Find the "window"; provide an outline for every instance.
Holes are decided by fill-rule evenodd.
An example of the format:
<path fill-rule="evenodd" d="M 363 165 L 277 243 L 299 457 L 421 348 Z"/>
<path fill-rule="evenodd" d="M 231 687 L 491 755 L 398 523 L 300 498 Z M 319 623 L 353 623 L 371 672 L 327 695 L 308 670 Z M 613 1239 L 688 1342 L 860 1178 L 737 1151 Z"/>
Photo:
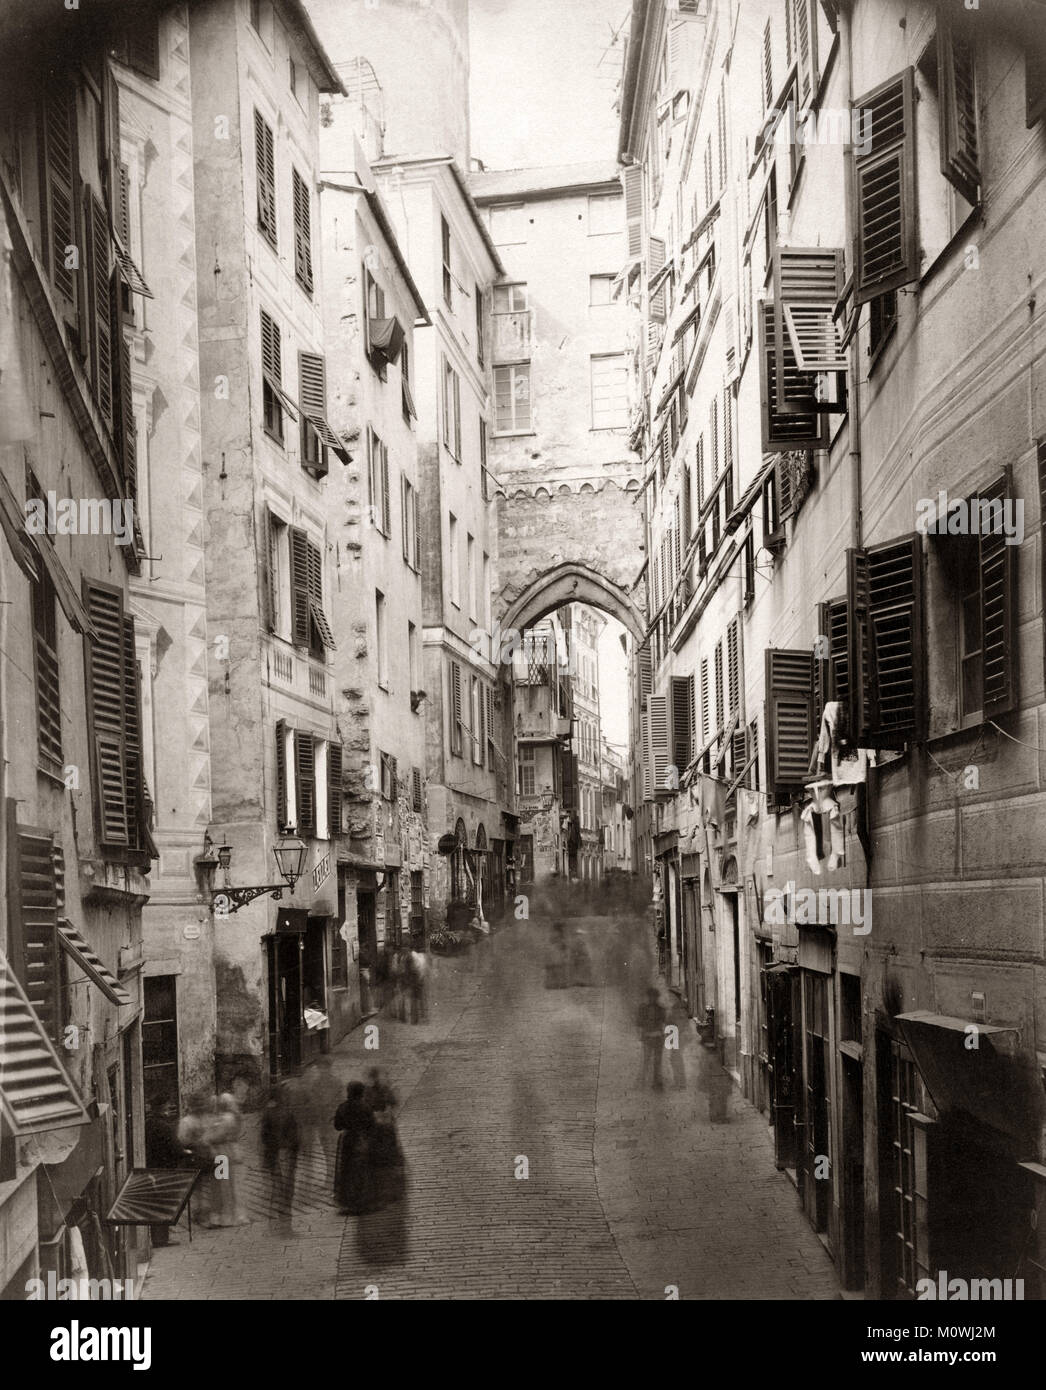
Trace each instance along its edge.
<path fill-rule="evenodd" d="M 327 766 L 327 838 L 340 837 L 343 832 L 343 745 L 339 742 L 330 742 L 326 744 Z"/>
<path fill-rule="evenodd" d="M 289 89 L 301 106 L 305 109 L 307 102 L 307 91 L 306 70 L 291 57 L 289 63 Z"/>
<path fill-rule="evenodd" d="M 590 276 L 590 307 L 601 307 L 610 305 L 614 300 L 613 289 L 616 276 L 612 273 L 602 273 Z"/>
<path fill-rule="evenodd" d="M 450 750 L 453 755 L 461 756 L 463 743 L 462 734 L 462 676 L 460 664 L 452 660 L 449 664 L 450 697 L 449 706 L 450 734 Z"/>
<path fill-rule="evenodd" d="M 488 554 L 484 553 L 482 564 L 482 599 L 477 605 L 477 611 L 481 611 L 484 618 L 487 631 L 491 632 L 491 592 L 490 559 Z"/>
<path fill-rule="evenodd" d="M 345 463 L 349 455 L 327 420 L 325 361 L 319 354 L 299 352 L 299 399 L 301 410 L 301 464 L 319 478 L 328 472 L 328 448 L 333 448 Z"/>
<path fill-rule="evenodd" d="M 386 872 L 385 888 L 387 908 L 386 941 L 398 949 L 402 944 L 402 932 L 400 872 L 397 868 Z"/>
<path fill-rule="evenodd" d="M 311 294 L 313 289 L 313 277 L 311 253 L 311 207 L 309 187 L 295 168 L 292 175 L 293 189 L 295 255 L 295 273 L 297 282 L 307 294 Z"/>
<path fill-rule="evenodd" d="M 157 80 L 160 74 L 159 20 L 156 15 L 147 13 L 123 21 L 121 28 L 110 46 L 111 54 L 145 77 Z"/>
<path fill-rule="evenodd" d="M 420 668 L 418 642 L 418 631 L 416 625 L 408 620 L 408 655 L 410 691 L 412 695 L 420 689 Z M 418 712 L 415 707 L 414 712 Z"/>
<path fill-rule="evenodd" d="M 800 410 L 780 398 L 778 385 L 778 363 L 781 362 L 786 392 L 795 392 L 812 403 L 812 376 L 798 370 L 790 334 L 784 333 L 780 346 L 780 357 L 775 348 L 775 305 L 764 302 L 759 320 L 759 347 L 762 366 L 761 379 L 761 408 L 762 446 L 765 454 L 810 448 L 818 449 L 827 447 L 829 416 L 811 408 Z"/>
<path fill-rule="evenodd" d="M 312 656 L 322 659 L 327 649 L 334 650 L 335 644 L 323 609 L 323 561 L 321 549 L 298 527 L 288 527 L 290 569 L 291 639 L 295 645 L 308 648 Z"/>
<path fill-rule="evenodd" d="M 442 288 L 444 300 L 448 308 L 453 308 L 453 278 L 450 228 L 446 217 L 441 215 Z"/>
<path fill-rule="evenodd" d="M 410 353 L 408 344 L 404 342 L 401 352 L 400 360 L 402 413 L 405 421 L 410 424 L 417 419 L 417 413 L 413 398 L 411 386 Z"/>
<path fill-rule="evenodd" d="M 487 420 L 480 415 L 478 423 L 479 431 L 481 482 L 481 493 L 483 501 L 489 501 L 491 497 L 489 481 L 490 476 L 487 465 L 488 454 L 487 441 Z"/>
<path fill-rule="evenodd" d="M 588 235 L 603 235 L 618 234 L 625 229 L 623 216 L 625 199 L 618 193 L 608 195 L 590 195 L 588 199 Z M 634 171 L 626 170 L 626 175 Z"/>
<path fill-rule="evenodd" d="M 56 593 L 47 567 L 41 558 L 38 562 L 39 577 L 32 587 L 32 613 L 34 637 L 34 664 L 37 701 L 38 762 L 41 770 L 61 779 L 63 773 L 60 686 L 58 651 Z M 48 538 L 43 537 L 40 544 L 49 544 Z"/>
<path fill-rule="evenodd" d="M 456 461 L 461 462 L 461 409 L 460 378 L 444 357 L 443 394 L 443 442 Z"/>
<path fill-rule="evenodd" d="M 527 283 L 523 282 L 516 282 L 507 284 L 495 285 L 493 289 L 493 314 L 498 315 L 525 312 L 528 307 Z"/>
<path fill-rule="evenodd" d="M 388 448 L 372 429 L 368 426 L 368 456 L 369 460 L 368 475 L 369 482 L 368 497 L 370 516 L 373 524 L 380 534 L 387 538 L 391 535 L 391 520 Z"/>
<path fill-rule="evenodd" d="M 469 617 L 475 623 L 479 609 L 477 593 L 479 574 L 475 560 L 475 541 L 472 535 L 468 534 L 466 538 L 466 573 L 465 577 L 468 596 Z"/>
<path fill-rule="evenodd" d="M 381 788 L 382 796 L 385 800 L 396 801 L 398 794 L 397 767 L 397 759 L 390 754 L 381 751 L 380 756 Z"/>
<path fill-rule="evenodd" d="M 474 287 L 476 345 L 476 355 L 479 366 L 483 368 L 485 360 L 484 341 L 483 292 L 477 282 Z"/>
<path fill-rule="evenodd" d="M 531 366 L 529 362 L 494 367 L 495 427 L 498 433 L 528 433 L 532 427 L 530 378 Z"/>
<path fill-rule="evenodd" d="M 411 941 L 415 948 L 420 948 L 424 945 L 425 925 L 424 892 L 423 887 L 423 870 L 411 870 L 410 875 L 410 888 L 411 892 L 410 911 L 410 925 Z M 420 811 L 422 808 L 419 803 L 414 809 Z"/>
<path fill-rule="evenodd" d="M 177 1016 L 177 978 L 174 974 L 143 977 L 142 1057 L 144 1098 L 147 1112 L 158 1106 L 173 1104 L 177 1109 L 179 1100 Z"/>
<path fill-rule="evenodd" d="M 802 793 L 807 776 L 814 732 L 814 660 L 812 650 L 769 648 L 766 652 L 767 791 L 780 803 Z"/>
<path fill-rule="evenodd" d="M 276 214 L 274 137 L 272 128 L 256 108 L 254 112 L 258 223 L 259 229 L 273 250 L 277 250 L 277 225 Z"/>
<path fill-rule="evenodd" d="M 124 613 L 122 592 L 108 585 L 83 581 L 84 604 L 96 634 L 86 640 L 87 707 L 89 736 L 93 754 L 93 779 L 97 837 L 103 855 L 142 856 L 147 862 L 152 845 L 145 819 L 145 796 L 142 754 L 140 703 L 133 617 Z"/>
<path fill-rule="evenodd" d="M 625 354 L 593 356 L 590 362 L 592 429 L 611 429 L 626 428 L 628 421 L 628 368 Z"/>
<path fill-rule="evenodd" d="M 470 683 L 470 731 L 472 747 L 472 761 L 474 765 L 483 766 L 485 740 L 484 729 L 484 692 L 482 684 L 477 677 L 473 676 Z"/>
<path fill-rule="evenodd" d="M 536 787 L 536 772 L 535 749 L 533 745 L 521 744 L 519 751 L 519 788 L 521 796 L 534 796 Z"/>
<path fill-rule="evenodd" d="M 331 988 L 335 990 L 347 988 L 349 983 L 348 972 L 348 944 L 341 934 L 346 922 L 346 895 L 344 883 L 338 889 L 338 912 L 336 920 L 340 927 L 332 924 L 330 935 L 331 951 L 331 963 L 330 980 Z"/>
<path fill-rule="evenodd" d="M 939 84 L 939 124 L 941 170 L 969 205 L 978 203 L 980 185 L 975 54 L 971 31 L 963 16 L 953 16 L 945 8 L 938 12 L 937 43 L 937 76 Z"/>
<path fill-rule="evenodd" d="M 284 442 L 283 423 L 284 411 L 288 412 L 292 420 L 297 420 L 298 416 L 294 404 L 282 390 L 282 357 L 280 328 L 266 310 L 261 310 L 261 334 L 263 393 L 263 424 L 265 431 L 274 441 L 282 446 Z"/>
<path fill-rule="evenodd" d="M 870 126 L 870 137 L 862 154 L 860 145 L 853 148 L 856 189 L 856 227 L 855 302 L 860 304 L 916 280 L 919 274 L 919 241 L 916 208 L 915 162 L 915 89 L 913 69 L 908 68 L 852 103 Z"/>
<path fill-rule="evenodd" d="M 526 243 L 527 239 L 527 227 L 526 204 L 515 204 L 495 205 L 490 208 L 490 220 L 491 238 L 496 246 Z"/>
<path fill-rule="evenodd" d="M 376 635 L 375 645 L 377 678 L 378 684 L 382 689 L 388 690 L 388 663 L 386 617 L 386 600 L 384 594 L 380 591 L 376 591 L 375 600 Z"/>
<path fill-rule="evenodd" d="M 448 523 L 448 561 L 450 573 L 450 590 L 451 602 L 460 609 L 460 561 L 458 531 L 458 523 L 456 518 L 453 514 L 449 514 Z"/>
<path fill-rule="evenodd" d="M 364 269 L 365 349 L 372 366 L 382 382 L 387 380 L 387 364 L 398 361 L 405 345 L 406 335 L 402 325 L 396 317 L 387 315 L 384 291 L 369 271 Z"/>
<path fill-rule="evenodd" d="M 404 476 L 401 479 L 401 502 L 403 557 L 408 566 L 416 572 L 420 572 L 420 546 L 418 493 L 413 484 Z"/>

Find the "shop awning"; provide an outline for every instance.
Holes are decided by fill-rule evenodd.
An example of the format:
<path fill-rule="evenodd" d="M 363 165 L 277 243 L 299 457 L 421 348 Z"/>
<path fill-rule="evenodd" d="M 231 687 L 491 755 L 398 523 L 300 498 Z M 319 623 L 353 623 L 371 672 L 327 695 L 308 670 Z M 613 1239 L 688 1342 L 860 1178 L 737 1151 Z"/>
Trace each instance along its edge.
<path fill-rule="evenodd" d="M 119 983 L 116 977 L 101 961 L 81 933 L 68 920 L 60 919 L 58 924 L 61 945 L 88 977 L 112 1003 L 122 1006 L 132 1004 L 131 996 Z"/>
<path fill-rule="evenodd" d="M 963 1113 L 989 1127 L 1018 1140 L 1021 1145 L 1035 1147 L 1046 1110 L 1046 1100 L 1035 1054 L 1021 1050 L 1018 1029 L 916 1010 L 896 1017 L 931 1099 L 942 1116 Z"/>
<path fill-rule="evenodd" d="M 203 1169 L 166 1169 L 134 1169 L 124 1182 L 106 1217 L 108 1223 L 118 1225 L 174 1225 L 178 1221 L 195 1184 Z"/>
<path fill-rule="evenodd" d="M 0 1099 L 5 1121 L 16 1135 L 89 1124 L 90 1117 L 41 1022 L 4 954 L 0 951 L 0 1035 L 4 1044 L 0 1062 Z"/>

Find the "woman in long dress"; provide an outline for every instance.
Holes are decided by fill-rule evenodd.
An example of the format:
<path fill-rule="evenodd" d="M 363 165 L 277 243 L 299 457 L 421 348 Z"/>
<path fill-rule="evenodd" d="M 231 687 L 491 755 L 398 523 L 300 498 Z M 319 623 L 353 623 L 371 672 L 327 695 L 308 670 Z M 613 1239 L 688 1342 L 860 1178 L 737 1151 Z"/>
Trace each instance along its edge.
<path fill-rule="evenodd" d="M 370 1160 L 370 1143 L 375 1124 L 373 1112 L 365 1097 L 363 1083 L 353 1082 L 348 1085 L 345 1101 L 338 1107 L 333 1120 L 334 1127 L 340 1134 L 335 1168 L 334 1195 L 342 1214 L 358 1214 L 371 1209 L 373 1198 L 373 1185 Z"/>

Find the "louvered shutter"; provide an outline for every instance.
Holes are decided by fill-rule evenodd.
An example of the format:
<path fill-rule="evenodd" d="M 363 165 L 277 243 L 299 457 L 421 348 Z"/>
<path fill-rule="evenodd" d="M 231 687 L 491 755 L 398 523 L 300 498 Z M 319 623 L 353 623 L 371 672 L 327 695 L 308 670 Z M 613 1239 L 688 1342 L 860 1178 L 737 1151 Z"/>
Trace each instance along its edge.
<path fill-rule="evenodd" d="M 388 448 L 383 442 L 380 447 L 381 499 L 383 522 L 382 530 L 384 535 L 389 536 L 391 532 L 391 511 Z"/>
<path fill-rule="evenodd" d="M 76 246 L 76 190 L 79 172 L 74 95 L 68 82 L 59 79 L 48 83 L 50 93 L 43 105 L 42 120 L 46 207 L 48 260 L 52 283 L 58 299 L 58 308 L 65 321 L 75 326 L 78 321 L 78 304 L 77 271 L 65 266 L 66 248 Z"/>
<path fill-rule="evenodd" d="M 326 390 L 325 361 L 322 355 L 299 351 L 299 403 L 301 408 L 302 460 L 318 476 L 325 476 L 328 471 L 326 447 L 334 447 L 345 458 L 345 452 L 340 440 L 333 432 L 326 419 Z M 317 444 L 310 449 L 308 439 L 310 427 L 315 433 Z"/>
<path fill-rule="evenodd" d="M 129 247 L 131 239 L 129 173 L 127 166 L 121 163 L 115 173 L 116 185 L 113 213 L 116 230 L 125 248 Z"/>
<path fill-rule="evenodd" d="M 762 87 L 764 103 L 764 110 L 769 111 L 772 106 L 774 97 L 772 63 L 772 32 L 771 21 L 768 19 L 765 25 L 763 35 L 762 60 Z"/>
<path fill-rule="evenodd" d="M 775 350 L 775 397 L 782 413 L 801 413 L 812 410 L 816 380 L 809 373 L 817 371 L 846 371 L 847 361 L 838 343 L 833 314 L 842 286 L 843 259 L 841 250 L 829 248 L 806 248 L 777 246 L 775 250 L 773 264 L 773 339 Z"/>
<path fill-rule="evenodd" d="M 401 535 L 403 559 L 409 563 L 411 558 L 410 549 L 410 524 L 411 494 L 408 490 L 409 486 L 406 476 L 401 473 Z"/>
<path fill-rule="evenodd" d="M 86 639 L 88 713 L 93 749 L 99 840 L 103 849 L 129 846 L 129 818 L 125 739 L 125 646 L 122 597 L 119 591 L 85 581 L 84 600 L 95 635 Z"/>
<path fill-rule="evenodd" d="M 296 730 L 293 735 L 298 819 L 297 824 L 298 834 L 302 836 L 314 835 L 316 828 L 315 750 L 313 738 L 310 734 Z"/>
<path fill-rule="evenodd" d="M 712 484 L 718 479 L 720 466 L 718 415 L 718 399 L 714 395 L 710 401 L 709 412 L 709 433 L 711 474 Z"/>
<path fill-rule="evenodd" d="M 739 634 L 737 620 L 733 619 L 727 626 L 727 676 L 728 714 L 732 715 L 740 712 L 740 677 L 739 654 Z"/>
<path fill-rule="evenodd" d="M 649 726 L 649 718 L 646 704 L 641 708 L 640 719 L 641 756 L 642 768 L 642 793 L 644 801 L 652 801 L 654 796 L 654 790 L 650 749 Z M 566 786 L 564 786 L 564 806 L 567 807 L 566 792 Z"/>
<path fill-rule="evenodd" d="M 311 212 L 309 187 L 295 168 L 292 173 L 295 246 L 295 271 L 297 282 L 310 294 L 313 288 L 313 277 L 311 251 Z"/>
<path fill-rule="evenodd" d="M 983 714 L 986 719 L 1008 713 L 1018 706 L 1018 646 L 1016 622 L 1016 591 L 1018 546 L 1008 544 L 1003 533 L 992 534 L 982 519 L 978 543 L 978 562 L 980 579 L 983 687 Z M 980 491 L 980 499 L 1003 502 L 1010 496 L 1006 476 Z"/>
<path fill-rule="evenodd" d="M 811 651 L 768 648 L 766 652 L 766 681 L 767 767 L 768 789 L 778 801 L 802 792 L 810 759 L 814 728 L 813 699 L 814 659 Z"/>
<path fill-rule="evenodd" d="M 648 273 L 651 280 L 664 268 L 666 261 L 666 247 L 663 239 L 651 236 L 649 240 L 648 263 Z M 666 316 L 666 291 L 664 281 L 650 297 L 649 312 L 651 317 L 655 322 L 664 323 Z"/>
<path fill-rule="evenodd" d="M 649 641 L 642 643 L 638 650 L 638 663 L 640 698 L 644 700 L 650 695 L 652 688 L 652 659 Z"/>
<path fill-rule="evenodd" d="M 450 666 L 451 688 L 451 744 L 452 752 L 460 754 L 462 745 L 462 681 L 460 664 L 452 661 Z"/>
<path fill-rule="evenodd" d="M 58 885 L 56 877 L 56 862 L 61 863 L 61 851 L 54 845 L 53 836 L 45 830 L 17 827 L 9 842 L 14 852 L 9 863 L 9 899 L 13 940 L 8 949 L 28 1000 L 48 1036 L 57 1043 L 62 1027 L 59 1003 L 60 965 L 58 927 Z"/>
<path fill-rule="evenodd" d="M 692 487 L 691 471 L 689 465 L 685 465 L 682 474 L 682 525 L 685 549 L 692 538 L 693 532 Z"/>
<path fill-rule="evenodd" d="M 725 79 L 721 83 L 717 101 L 717 144 L 718 148 L 717 181 L 717 186 L 720 191 L 725 187 L 726 179 L 727 149 L 726 114 Z"/>
<path fill-rule="evenodd" d="M 783 450 L 826 447 L 828 438 L 828 416 L 811 411 L 800 413 L 779 409 L 776 382 L 777 355 L 774 344 L 774 304 L 763 304 L 763 314 L 759 318 L 759 348 L 762 367 L 760 383 L 761 401 L 761 432 L 762 448 L 765 453 L 775 453 Z M 786 389 L 795 389 L 792 384 L 803 377 L 797 371 L 790 341 L 786 334 L 782 345 Z"/>
<path fill-rule="evenodd" d="M 837 598 L 817 605 L 817 615 L 819 648 L 815 666 L 817 698 L 815 702 L 815 719 L 819 719 L 826 703 L 837 700 L 842 709 L 844 723 L 841 732 L 844 737 L 848 737 L 850 710 L 848 608 L 846 598 Z"/>
<path fill-rule="evenodd" d="M 942 6 L 937 15 L 937 50 L 939 93 L 940 157 L 941 171 L 970 204 L 978 203 L 980 181 L 978 143 L 974 47 L 968 26 Z"/>
<path fill-rule="evenodd" d="M 309 646 L 311 637 L 310 616 L 311 611 L 309 543 L 305 533 L 298 528 L 290 527 L 289 531 L 292 620 L 292 641 L 299 646 Z"/>
<path fill-rule="evenodd" d="M 110 363 L 112 374 L 113 436 L 121 463 L 125 487 L 129 497 L 137 498 L 137 438 L 133 407 L 133 390 L 130 345 L 123 333 L 120 306 L 119 276 L 113 274 L 108 285 L 108 308 L 110 327 Z"/>
<path fill-rule="evenodd" d="M 854 708 L 851 736 L 860 746 L 895 749 L 925 736 L 925 665 L 923 635 L 922 553 L 917 535 L 847 553 L 848 573 L 849 678 Z"/>
<path fill-rule="evenodd" d="M 61 686 L 58 656 L 54 589 L 46 570 L 41 566 L 42 573 L 32 589 L 34 639 L 34 669 L 37 704 L 38 752 L 40 766 L 55 776 L 62 776 L 63 768 L 60 690 Z M 45 539 L 40 544 L 49 544 Z"/>
<path fill-rule="evenodd" d="M 322 646 L 331 650 L 337 649 L 325 613 L 323 601 L 323 551 L 310 541 L 307 546 L 308 580 L 310 616 Z"/>
<path fill-rule="evenodd" d="M 693 727 L 692 723 L 694 680 L 693 674 L 685 677 L 674 677 L 671 682 L 672 702 L 672 758 L 681 778 L 693 755 Z"/>
<path fill-rule="evenodd" d="M 642 257 L 643 221 L 643 172 L 639 166 L 630 166 L 624 170 L 621 176 L 625 200 L 625 210 L 627 233 L 627 254 L 630 259 Z"/>
<path fill-rule="evenodd" d="M 650 742 L 650 762 L 655 796 L 669 795 L 673 789 L 669 786 L 668 771 L 670 764 L 670 748 L 669 705 L 667 696 L 651 694 L 647 700 L 648 718 L 648 730 Z"/>
<path fill-rule="evenodd" d="M 261 533 L 258 540 L 258 568 L 261 585 L 265 628 L 272 633 L 276 630 L 278 610 L 277 595 L 277 562 L 274 519 L 268 508 L 263 508 L 261 516 Z"/>
<path fill-rule="evenodd" d="M 343 797 L 342 779 L 343 773 L 343 745 L 339 742 L 329 742 L 327 753 L 328 793 L 328 819 L 331 838 L 342 835 L 342 819 Z"/>
<path fill-rule="evenodd" d="M 256 108 L 254 113 L 255 121 L 256 171 L 258 206 L 258 220 L 260 228 L 274 250 L 277 246 L 277 235 L 275 189 L 275 164 L 273 131 Z"/>
<path fill-rule="evenodd" d="M 707 658 L 702 658 L 700 665 L 700 700 L 701 742 L 702 748 L 706 747 L 711 736 L 710 727 L 709 692 L 709 667 Z"/>
<path fill-rule="evenodd" d="M 723 427 L 723 468 L 726 479 L 725 488 L 725 507 L 727 514 L 733 510 L 733 399 L 731 386 L 724 386 L 722 394 Z"/>
<path fill-rule="evenodd" d="M 423 809 L 423 789 L 421 772 L 419 768 L 415 767 L 412 770 L 412 804 L 414 812 L 421 812 Z"/>
<path fill-rule="evenodd" d="M 106 173 L 107 187 L 106 192 L 111 223 L 127 248 L 130 241 L 128 184 L 126 167 L 121 162 L 121 147 L 119 85 L 111 68 L 106 67 L 104 82 L 103 107 L 103 136 L 107 157 Z"/>
<path fill-rule="evenodd" d="M 853 102 L 852 109 L 860 114 L 863 130 L 870 120 L 871 139 L 865 153 L 854 147 L 854 166 L 856 189 L 855 301 L 858 305 L 919 278 L 919 256 L 915 170 L 914 70 L 909 68 Z"/>
<path fill-rule="evenodd" d="M 287 829 L 289 824 L 288 815 L 286 767 L 287 727 L 285 721 L 278 720 L 275 727 L 275 754 L 276 819 L 278 832 L 282 835 Z"/>
<path fill-rule="evenodd" d="M 92 381 L 95 397 L 104 419 L 112 431 L 114 424 L 112 340 L 109 249 L 110 239 L 108 219 L 104 205 L 95 194 L 87 193 L 86 222 L 89 229 L 89 257 L 90 315 L 92 342 Z M 117 414 L 118 425 L 123 425 Z"/>
<path fill-rule="evenodd" d="M 123 659 L 124 683 L 125 761 L 125 781 L 127 796 L 129 845 L 134 849 L 143 849 L 146 834 L 145 813 L 144 777 L 139 684 L 135 644 L 135 624 L 132 616 L 126 614 L 123 619 L 124 654 Z"/>
<path fill-rule="evenodd" d="M 818 79 L 817 64 L 817 31 L 816 0 L 791 0 L 793 7 L 792 22 L 798 66 L 800 108 L 807 108 L 816 92 Z"/>
<path fill-rule="evenodd" d="M 723 644 L 721 640 L 716 645 L 714 653 L 715 718 L 717 731 L 722 731 L 726 721 L 726 714 L 724 698 L 724 683 Z"/>

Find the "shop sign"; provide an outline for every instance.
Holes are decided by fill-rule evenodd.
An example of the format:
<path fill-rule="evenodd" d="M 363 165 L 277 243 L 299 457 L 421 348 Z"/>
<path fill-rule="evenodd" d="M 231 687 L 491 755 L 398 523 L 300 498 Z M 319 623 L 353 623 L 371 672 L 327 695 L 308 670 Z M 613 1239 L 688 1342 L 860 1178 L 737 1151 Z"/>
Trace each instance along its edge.
<path fill-rule="evenodd" d="M 318 891 L 331 872 L 332 862 L 331 853 L 328 849 L 316 863 L 312 872 L 312 884 L 314 892 Z"/>

